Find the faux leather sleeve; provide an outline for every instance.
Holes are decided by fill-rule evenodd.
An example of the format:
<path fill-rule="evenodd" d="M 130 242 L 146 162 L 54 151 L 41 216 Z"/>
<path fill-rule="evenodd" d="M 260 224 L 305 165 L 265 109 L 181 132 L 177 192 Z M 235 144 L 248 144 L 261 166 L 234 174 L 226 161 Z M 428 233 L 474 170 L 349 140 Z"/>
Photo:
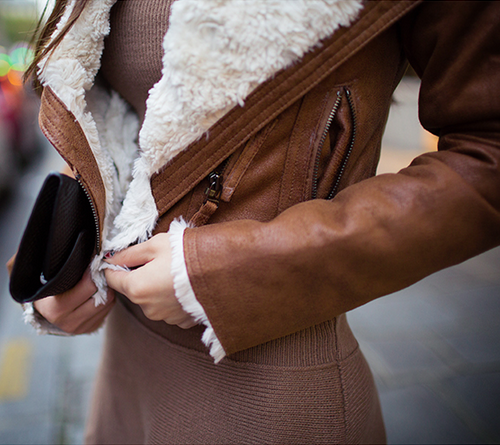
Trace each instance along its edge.
<path fill-rule="evenodd" d="M 190 283 L 185 262 L 183 244 L 183 240 L 185 229 L 191 226 L 181 218 L 172 222 L 169 229 L 169 238 L 172 251 L 172 256 L 171 271 L 176 298 L 181 305 L 184 311 L 193 317 L 196 322 L 205 326 L 205 330 L 202 337 L 202 342 L 210 349 L 210 355 L 214 358 L 214 362 L 217 363 L 225 357 L 225 353 L 209 321 L 203 308 L 197 300 Z"/>
<path fill-rule="evenodd" d="M 440 136 L 439 152 L 422 155 L 399 173 L 378 176 L 346 188 L 331 201 L 315 200 L 293 206 L 268 223 L 244 220 L 187 229 L 184 235 L 185 258 L 191 284 L 226 352 L 230 354 L 328 320 L 378 297 L 397 291 L 441 269 L 458 263 L 500 244 L 500 32 L 500 2 L 425 2 L 401 23 L 401 33 L 408 57 L 421 77 L 420 116 L 424 126 Z"/>

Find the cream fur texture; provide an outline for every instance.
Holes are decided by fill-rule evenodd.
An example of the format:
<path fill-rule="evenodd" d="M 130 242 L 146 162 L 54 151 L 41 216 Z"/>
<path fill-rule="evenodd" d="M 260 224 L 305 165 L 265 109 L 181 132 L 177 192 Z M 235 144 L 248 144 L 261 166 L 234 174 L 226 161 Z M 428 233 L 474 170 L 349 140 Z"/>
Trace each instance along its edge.
<path fill-rule="evenodd" d="M 121 233 L 110 242 L 110 247 L 119 250 L 138 240 L 142 241 L 150 236 L 157 219 L 156 207 L 148 186 L 151 175 L 190 144 L 201 137 L 215 122 L 236 105 L 243 105 L 246 97 L 258 86 L 277 72 L 298 60 L 320 40 L 330 35 L 341 26 L 348 26 L 361 10 L 361 2 L 356 0 L 256 0 L 249 2 L 238 0 L 179 0 L 172 5 L 170 26 L 163 43 L 164 51 L 162 77 L 150 92 L 145 119 L 140 134 L 141 157 L 136 161 L 133 180 L 122 210 L 115 222 Z"/>
<path fill-rule="evenodd" d="M 97 162 L 104 183 L 106 199 L 106 213 L 104 217 L 104 227 L 101 236 L 103 240 L 107 239 L 112 220 L 111 214 L 115 205 L 113 182 L 115 184 L 117 174 L 109 150 L 102 146 L 96 122 L 101 122 L 105 127 L 104 116 L 99 116 L 98 109 L 105 110 L 107 105 L 98 106 L 93 114 L 89 109 L 87 101 L 88 92 L 94 85 L 96 75 L 100 67 L 100 59 L 104 46 L 104 39 L 109 33 L 109 12 L 116 0 L 95 0 L 88 4 L 79 18 L 60 44 L 39 63 L 38 70 L 39 78 L 43 86 L 49 86 L 75 116 L 85 134 Z M 92 276 L 99 290 L 95 297 L 96 305 L 106 301 L 106 284 L 103 274 L 98 271 L 102 258 L 102 254 L 93 259 L 91 266 Z M 52 38 L 54 38 L 66 24 L 77 0 L 70 0 L 63 16 L 60 21 Z M 94 95 L 99 102 L 107 102 L 107 97 Z"/>
<path fill-rule="evenodd" d="M 103 252 L 94 258 L 91 266 L 92 276 L 99 290 L 95 298 L 97 304 L 106 300 L 106 284 L 102 270 L 102 254 L 108 250 L 121 250 L 136 242 L 143 242 L 150 237 L 159 216 L 150 188 L 150 176 L 176 155 L 205 134 L 214 123 L 235 106 L 242 106 L 246 98 L 256 87 L 295 62 L 342 26 L 349 26 L 362 9 L 362 0 L 177 0 L 172 7 L 169 29 L 163 41 L 164 52 L 162 78 L 150 91 L 145 119 L 139 134 L 139 149 L 135 141 L 138 129 L 138 120 L 124 101 L 116 94 L 108 94 L 96 84 L 95 77 L 99 69 L 105 36 L 109 34 L 109 12 L 116 0 L 92 0 L 58 47 L 38 64 L 41 83 L 50 87 L 76 117 L 86 136 L 96 159 L 104 183 L 106 195 L 106 211 L 102 236 Z M 54 37 L 67 22 L 76 0 L 71 0 L 56 30 Z"/>
<path fill-rule="evenodd" d="M 214 362 L 217 363 L 224 358 L 226 354 L 203 308 L 196 298 L 190 283 L 184 256 L 183 239 L 185 229 L 191 226 L 182 219 L 172 221 L 169 230 L 169 237 L 172 253 L 171 273 L 173 278 L 174 284 L 175 295 L 185 312 L 192 316 L 196 322 L 203 324 L 206 328 L 202 337 L 203 343 L 209 348 L 210 354 L 214 359 Z"/>
<path fill-rule="evenodd" d="M 62 336 L 72 336 L 72 334 L 69 334 L 63 331 L 56 326 L 52 324 L 47 320 L 40 314 L 36 310 L 33 303 L 24 303 L 23 306 L 23 318 L 25 323 L 30 324 L 36 329 L 37 334 L 42 335 L 48 334 Z"/>

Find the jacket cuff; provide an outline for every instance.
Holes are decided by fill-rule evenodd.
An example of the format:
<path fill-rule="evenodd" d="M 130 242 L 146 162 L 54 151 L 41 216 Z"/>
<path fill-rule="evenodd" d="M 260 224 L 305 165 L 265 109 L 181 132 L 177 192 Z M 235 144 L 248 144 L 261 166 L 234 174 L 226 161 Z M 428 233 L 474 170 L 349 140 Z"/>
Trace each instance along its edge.
<path fill-rule="evenodd" d="M 31 324 L 36 330 L 39 335 L 46 335 L 48 334 L 62 336 L 72 336 L 72 334 L 67 333 L 60 329 L 56 326 L 52 324 L 41 315 L 35 308 L 33 303 L 24 303 L 23 306 L 24 313 L 23 314 L 24 322 L 27 324 Z"/>
<path fill-rule="evenodd" d="M 202 338 L 203 343 L 210 349 L 210 355 L 214 358 L 215 364 L 224 358 L 226 354 L 203 308 L 196 298 L 190 282 L 185 261 L 183 243 L 184 232 L 186 228 L 193 227 L 182 218 L 173 221 L 170 226 L 169 231 L 169 236 L 172 253 L 171 273 L 173 278 L 173 283 L 176 297 L 184 310 L 186 312 L 194 318 L 196 322 L 203 324 L 206 328 Z"/>

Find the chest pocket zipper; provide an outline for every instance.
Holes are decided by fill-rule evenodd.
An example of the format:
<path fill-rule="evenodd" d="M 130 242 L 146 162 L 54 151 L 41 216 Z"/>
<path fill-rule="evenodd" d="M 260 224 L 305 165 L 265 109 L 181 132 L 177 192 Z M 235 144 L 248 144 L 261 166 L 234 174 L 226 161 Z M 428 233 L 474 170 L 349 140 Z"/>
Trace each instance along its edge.
<path fill-rule="evenodd" d="M 351 137 L 346 149 L 332 187 L 326 199 L 330 200 L 335 196 L 338 190 L 340 182 L 344 173 L 355 143 L 357 128 L 357 118 L 352 97 L 350 90 L 346 88 L 343 88 L 337 92 L 337 97 L 328 117 L 327 122 L 322 134 L 318 148 L 315 161 L 313 174 L 312 199 L 316 199 L 318 192 L 318 178 L 321 155 L 324 143 L 340 107 L 342 100 L 343 92 L 345 94 L 349 109 L 352 125 Z"/>
<path fill-rule="evenodd" d="M 249 142 L 243 153 L 251 152 L 249 156 L 240 156 L 236 162 L 237 168 L 234 164 L 226 174 L 226 170 L 230 161 L 234 155 L 225 160 L 218 168 L 210 173 L 207 179 L 209 184 L 205 191 L 205 199 L 203 204 L 199 210 L 194 214 L 190 221 L 195 226 L 201 226 L 207 223 L 208 221 L 218 208 L 221 201 L 229 202 L 236 186 L 241 178 L 242 174 L 246 171 L 256 153 L 276 123 L 276 121 L 264 131 L 257 135 L 254 140 Z M 319 167 L 322 149 L 329 131 L 340 107 L 344 94 L 345 94 L 349 109 L 352 125 L 351 136 L 336 175 L 334 183 L 326 199 L 330 200 L 335 196 L 337 192 L 355 143 L 357 128 L 357 118 L 350 90 L 346 88 L 342 88 L 337 92 L 337 96 L 333 106 L 329 114 L 326 124 L 321 136 L 316 156 L 313 175 L 312 199 L 316 199 L 318 190 L 318 179 Z M 229 182 L 235 183 L 228 187 L 223 183 L 224 176 L 231 177 Z M 233 170 L 238 170 L 237 179 L 233 178 Z M 251 146 L 251 151 L 247 148 Z M 244 164 L 243 166 L 237 164 Z"/>

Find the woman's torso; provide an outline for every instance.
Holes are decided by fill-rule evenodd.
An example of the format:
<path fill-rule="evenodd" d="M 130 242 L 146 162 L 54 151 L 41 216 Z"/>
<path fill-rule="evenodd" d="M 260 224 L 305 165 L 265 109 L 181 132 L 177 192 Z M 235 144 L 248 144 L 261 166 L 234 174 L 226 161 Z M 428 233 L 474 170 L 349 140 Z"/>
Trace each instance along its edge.
<path fill-rule="evenodd" d="M 384 441 L 382 419 L 373 380 L 344 315 L 316 326 L 238 353 L 215 366 L 201 342 L 202 327 L 186 330 L 147 319 L 138 306 L 123 298 L 110 318 L 106 348 L 89 429 L 90 441 L 126 440 L 134 430 L 139 441 L 210 441 L 223 439 L 228 442 L 292 439 L 298 443 L 314 438 L 317 443 L 375 441 Z M 313 197 L 326 198 L 332 193 L 373 174 L 392 90 L 401 70 L 400 48 L 394 29 L 369 44 L 353 61 L 336 71 L 262 130 L 229 160 L 225 174 L 236 185 L 229 201 L 222 203 L 208 223 L 247 218 L 263 221 L 271 220 L 288 207 Z M 111 30 L 103 55 L 102 74 L 111 87 L 120 93 L 143 119 L 148 91 L 161 77 L 161 43 L 168 26 L 169 1 L 136 1 L 118 2 L 111 12 Z M 206 184 L 199 184 L 160 219 L 155 232 L 167 231 L 170 223 L 176 216 L 193 217 L 203 202 Z M 340 102 L 333 118 L 328 120 L 339 96 Z M 259 394 L 243 396 L 250 387 Z M 125 407 L 121 413 L 112 409 L 115 404 Z M 114 427 L 123 423 L 123 437 Z M 171 423 L 167 420 L 177 416 L 184 419 Z M 366 66 L 376 67 L 367 77 Z M 363 100 L 370 96 L 372 107 Z M 356 128 L 357 122 L 370 128 Z M 328 397 L 318 399 L 318 392 Z M 285 428 L 291 421 L 294 428 Z"/>

